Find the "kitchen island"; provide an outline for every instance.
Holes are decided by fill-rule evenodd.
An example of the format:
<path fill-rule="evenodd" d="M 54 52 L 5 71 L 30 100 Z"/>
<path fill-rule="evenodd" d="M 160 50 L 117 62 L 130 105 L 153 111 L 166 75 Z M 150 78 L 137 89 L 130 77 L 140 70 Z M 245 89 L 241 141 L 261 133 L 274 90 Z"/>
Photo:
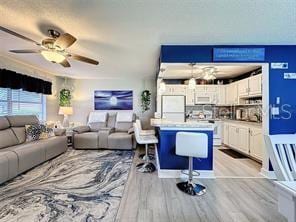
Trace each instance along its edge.
<path fill-rule="evenodd" d="M 194 157 L 193 162 L 193 169 L 199 172 L 201 178 L 214 178 L 213 167 L 213 134 L 214 124 L 205 122 L 179 122 L 171 121 L 160 119 L 151 119 L 151 125 L 156 127 L 157 134 L 159 141 L 156 152 L 156 159 L 157 163 L 158 175 L 161 178 L 181 178 L 181 170 L 188 169 L 188 157 L 179 156 L 175 154 L 175 146 L 176 136 L 177 132 L 189 132 L 204 133 L 208 135 L 208 158 L 199 159 Z"/>

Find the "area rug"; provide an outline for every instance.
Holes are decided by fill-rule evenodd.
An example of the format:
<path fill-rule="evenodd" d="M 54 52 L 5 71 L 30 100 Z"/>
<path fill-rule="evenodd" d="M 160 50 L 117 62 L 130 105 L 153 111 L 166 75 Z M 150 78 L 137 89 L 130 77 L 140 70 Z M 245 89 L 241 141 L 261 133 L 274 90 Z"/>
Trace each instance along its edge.
<path fill-rule="evenodd" d="M 235 159 L 243 159 L 248 158 L 248 157 L 234 150 L 230 149 L 219 149 L 219 151 L 221 151 L 226 154 Z"/>
<path fill-rule="evenodd" d="M 80 221 L 114 221 L 118 210 L 121 199 L 131 166 L 134 153 L 131 151 L 108 151 L 74 150 L 71 149 L 64 154 L 31 170 L 9 182 L 0 186 L 0 221 L 6 222 L 10 221 L 33 222 L 61 221 L 65 222 Z"/>

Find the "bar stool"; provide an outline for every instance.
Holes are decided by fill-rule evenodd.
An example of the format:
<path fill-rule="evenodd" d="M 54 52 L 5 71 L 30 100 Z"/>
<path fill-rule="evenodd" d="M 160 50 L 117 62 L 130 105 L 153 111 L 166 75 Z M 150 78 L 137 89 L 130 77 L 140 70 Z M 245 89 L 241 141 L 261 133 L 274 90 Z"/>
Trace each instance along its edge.
<path fill-rule="evenodd" d="M 134 129 L 135 137 L 138 144 L 145 144 L 145 155 L 149 156 L 148 155 L 148 146 L 149 144 L 153 144 L 155 147 L 158 142 L 158 139 L 153 135 L 140 135 L 140 129 L 136 123 L 133 124 Z M 141 163 L 136 166 L 138 171 L 144 173 L 151 173 L 155 171 L 156 169 L 155 165 L 148 159 L 150 158 L 146 158 L 145 161 L 146 162 Z"/>
<path fill-rule="evenodd" d="M 200 158 L 207 158 L 208 156 L 208 138 L 207 134 L 203 133 L 182 132 L 178 132 L 176 136 L 176 155 L 185 156 L 189 157 L 189 176 L 188 181 L 178 183 L 177 186 L 181 191 L 193 196 L 198 195 L 202 195 L 207 192 L 206 191 L 206 187 L 200 184 L 195 184 L 193 181 L 193 157 Z"/>
<path fill-rule="evenodd" d="M 138 118 L 136 121 L 136 123 L 137 125 L 140 130 L 140 135 L 143 136 L 155 135 L 155 130 L 143 130 L 142 127 L 141 122 Z M 143 160 L 147 160 L 145 159 L 148 158 L 148 160 L 152 160 L 154 159 L 154 155 L 153 154 L 149 154 L 149 147 L 148 149 L 148 153 L 142 154 L 139 155 L 139 158 Z"/>

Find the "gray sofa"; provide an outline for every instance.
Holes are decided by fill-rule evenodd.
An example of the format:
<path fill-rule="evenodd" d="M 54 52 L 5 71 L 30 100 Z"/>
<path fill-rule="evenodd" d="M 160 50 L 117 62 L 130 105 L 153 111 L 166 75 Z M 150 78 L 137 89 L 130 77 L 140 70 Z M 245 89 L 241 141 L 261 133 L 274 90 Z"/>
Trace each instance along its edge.
<path fill-rule="evenodd" d="M 133 123 L 137 117 L 133 113 L 132 121 L 128 122 L 118 122 L 116 116 L 117 118 L 117 113 L 108 113 L 106 116 L 106 120 L 102 122 L 96 122 L 88 123 L 88 125 L 76 127 L 73 129 L 74 133 L 73 138 L 73 148 L 78 149 L 116 149 L 125 150 L 132 149 L 136 147 L 136 143 L 133 132 Z"/>
<path fill-rule="evenodd" d="M 56 136 L 46 139 L 29 142 L 26 142 L 25 125 L 34 124 L 40 123 L 37 117 L 32 115 L 28 116 L 6 116 L 0 117 L 0 184 L 30 169 L 35 166 L 55 157 L 60 154 L 67 150 L 67 140 L 66 136 Z M 59 131 L 58 134 L 62 134 Z"/>

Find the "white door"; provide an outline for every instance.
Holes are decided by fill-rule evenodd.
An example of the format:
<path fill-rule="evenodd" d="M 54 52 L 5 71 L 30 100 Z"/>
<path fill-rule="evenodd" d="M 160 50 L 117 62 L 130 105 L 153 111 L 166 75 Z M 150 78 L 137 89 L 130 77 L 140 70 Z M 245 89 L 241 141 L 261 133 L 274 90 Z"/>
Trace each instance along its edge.
<path fill-rule="evenodd" d="M 262 129 L 260 128 L 250 128 L 250 155 L 260 160 L 262 160 L 263 154 L 263 138 Z"/>
<path fill-rule="evenodd" d="M 186 85 L 172 85 L 173 91 L 173 95 L 185 95 L 186 93 Z"/>
<path fill-rule="evenodd" d="M 247 127 L 239 126 L 238 129 L 238 146 L 237 148 L 241 151 L 247 154 L 249 154 L 249 128 Z"/>
<path fill-rule="evenodd" d="M 258 94 L 258 96 L 262 95 L 262 74 L 258 74 L 260 75 L 253 76 L 249 78 L 249 95 L 253 96 L 257 96 Z"/>
<path fill-rule="evenodd" d="M 238 86 L 236 82 L 235 83 L 231 83 L 231 88 L 232 100 L 232 104 L 234 105 L 238 104 Z"/>
<path fill-rule="evenodd" d="M 248 78 L 246 79 L 245 79 L 238 81 L 238 96 L 241 97 L 245 97 L 249 95 L 249 82 Z"/>

